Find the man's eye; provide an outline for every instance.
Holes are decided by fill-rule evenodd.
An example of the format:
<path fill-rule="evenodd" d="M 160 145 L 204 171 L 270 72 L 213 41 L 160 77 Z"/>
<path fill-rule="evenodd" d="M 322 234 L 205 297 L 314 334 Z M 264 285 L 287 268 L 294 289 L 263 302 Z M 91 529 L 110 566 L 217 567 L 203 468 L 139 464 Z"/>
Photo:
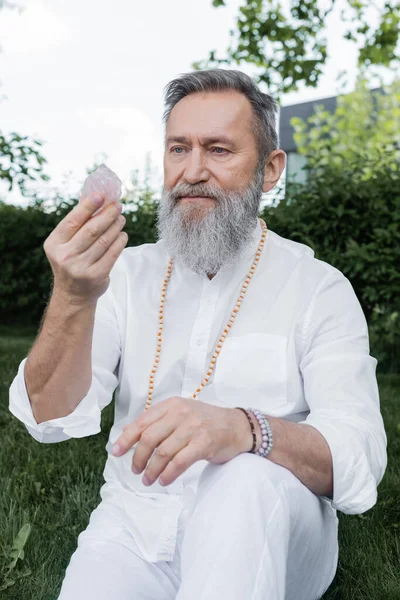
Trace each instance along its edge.
<path fill-rule="evenodd" d="M 217 150 L 222 150 L 223 152 L 227 152 L 229 151 L 221 147 L 215 147 L 212 149 Z M 223 153 L 217 152 L 217 154 L 221 154 Z"/>
<path fill-rule="evenodd" d="M 213 150 L 220 150 L 223 152 L 216 152 L 216 154 L 222 154 L 229 151 L 221 147 L 213 147 Z M 179 151 L 184 149 L 181 147 L 175 147 L 171 149 L 172 154 L 173 153 L 180 154 L 183 152 L 174 152 L 178 150 Z"/>

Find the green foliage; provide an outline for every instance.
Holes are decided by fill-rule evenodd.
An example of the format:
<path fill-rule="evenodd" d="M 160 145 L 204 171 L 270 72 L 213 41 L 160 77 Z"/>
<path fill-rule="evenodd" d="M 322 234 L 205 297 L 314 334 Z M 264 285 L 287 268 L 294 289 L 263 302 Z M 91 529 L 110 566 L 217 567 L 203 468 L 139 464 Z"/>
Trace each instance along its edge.
<path fill-rule="evenodd" d="M 6 136 L 0 132 L 0 180 L 6 180 L 9 184 L 8 190 L 11 191 L 14 185 L 18 185 L 22 194 L 26 195 L 26 182 L 29 180 L 34 180 L 38 177 L 44 181 L 48 181 L 50 178 L 42 172 L 43 166 L 47 161 L 40 153 L 37 147 L 42 146 L 43 141 L 37 140 L 29 140 L 28 136 L 22 136 L 14 132 Z"/>
<path fill-rule="evenodd" d="M 307 161 L 311 170 L 330 164 L 341 169 L 343 160 L 358 160 L 362 163 L 368 158 L 386 162 L 396 172 L 399 167 L 400 133 L 400 79 L 394 80 L 391 85 L 371 93 L 364 77 L 360 76 L 357 80 L 355 91 L 349 94 L 337 96 L 337 109 L 333 114 L 325 110 L 322 105 L 317 105 L 315 113 L 305 122 L 295 116 L 290 121 L 295 130 L 294 139 L 299 153 L 307 157 Z M 378 177 L 379 169 L 372 171 L 365 170 L 363 177 L 367 180 L 374 177 Z"/>
<path fill-rule="evenodd" d="M 25 557 L 25 551 L 24 549 L 28 541 L 31 531 L 31 523 L 25 523 L 18 532 L 13 541 L 9 556 L 9 564 L 5 567 L 1 577 L 2 581 L 0 584 L 0 591 L 3 591 L 8 588 L 13 586 L 16 582 L 16 578 L 12 578 L 11 572 L 16 569 L 18 560 L 22 561 Z M 30 569 L 25 569 L 25 571 L 19 573 L 18 578 L 29 576 L 31 575 Z"/>
<path fill-rule="evenodd" d="M 264 212 L 268 226 L 280 235 L 310 246 L 315 250 L 316 257 L 333 265 L 344 273 L 351 281 L 369 323 L 371 347 L 380 364 L 380 368 L 386 371 L 399 371 L 400 361 L 400 148 L 397 144 L 399 137 L 399 83 L 397 82 L 383 95 L 377 95 L 373 102 L 367 89 L 360 86 L 353 94 L 339 99 L 337 111 L 333 116 L 320 110 L 305 123 L 293 118 L 299 151 L 307 157 L 308 180 L 306 184 L 288 182 L 285 199 L 276 207 L 266 208 Z"/>
<path fill-rule="evenodd" d="M 193 63 L 193 68 L 198 69 L 211 68 L 226 64 L 236 64 L 249 63 L 260 69 L 260 73 L 255 78 L 259 83 L 264 82 L 271 93 L 278 97 L 278 94 L 298 90 L 300 82 L 312 87 L 317 87 L 328 55 L 325 35 L 328 16 L 332 11 L 339 10 L 339 3 L 335 0 L 291 0 L 288 14 L 284 2 L 280 0 L 243 0 L 237 21 L 236 31 L 230 30 L 231 41 L 226 58 L 216 59 L 214 50 L 210 52 L 208 59 Z M 361 69 L 373 65 L 382 65 L 393 69 L 400 57 L 398 47 L 400 16 L 400 6 L 397 0 L 387 1 L 380 7 L 368 0 L 347 0 L 340 5 L 344 6 L 340 13 L 341 21 L 349 24 L 343 38 L 354 42 L 359 50 L 358 65 Z M 370 28 L 367 19 L 367 11 L 374 11 L 375 28 Z M 225 5 L 225 0 L 213 0 L 213 6 L 217 8 Z"/>

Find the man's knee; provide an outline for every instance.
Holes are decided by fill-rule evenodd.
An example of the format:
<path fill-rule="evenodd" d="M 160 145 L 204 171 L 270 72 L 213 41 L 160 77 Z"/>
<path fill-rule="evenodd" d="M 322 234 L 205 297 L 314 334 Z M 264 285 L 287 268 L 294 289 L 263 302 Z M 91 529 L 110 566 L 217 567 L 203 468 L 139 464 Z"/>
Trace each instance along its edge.
<path fill-rule="evenodd" d="M 285 490 L 288 484 L 300 483 L 291 471 L 273 462 L 267 458 L 262 457 L 249 453 L 241 453 L 226 463 L 220 464 L 209 463 L 203 470 L 199 479 L 199 487 L 203 485 L 213 485 L 229 486 L 225 489 L 233 489 L 233 486 L 239 486 L 245 488 L 249 486 L 254 487 L 273 489 L 280 493 Z"/>

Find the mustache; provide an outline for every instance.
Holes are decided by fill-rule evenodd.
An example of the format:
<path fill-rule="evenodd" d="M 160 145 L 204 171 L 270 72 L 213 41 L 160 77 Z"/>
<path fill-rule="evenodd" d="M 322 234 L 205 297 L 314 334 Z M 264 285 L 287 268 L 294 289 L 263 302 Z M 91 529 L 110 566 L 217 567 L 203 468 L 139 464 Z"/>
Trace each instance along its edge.
<path fill-rule="evenodd" d="M 208 189 L 203 186 L 189 186 L 176 186 L 176 187 L 168 192 L 168 194 L 171 200 L 177 200 L 183 197 L 198 197 L 196 196 L 204 197 L 208 197 L 217 200 L 221 197 L 221 191 L 217 190 Z"/>

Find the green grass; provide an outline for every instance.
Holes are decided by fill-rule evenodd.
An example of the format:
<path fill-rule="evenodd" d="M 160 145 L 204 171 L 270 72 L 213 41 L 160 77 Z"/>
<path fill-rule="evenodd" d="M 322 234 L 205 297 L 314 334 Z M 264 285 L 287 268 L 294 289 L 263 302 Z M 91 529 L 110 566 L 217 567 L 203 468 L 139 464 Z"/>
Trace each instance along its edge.
<path fill-rule="evenodd" d="M 19 363 L 26 356 L 34 341 L 35 331 L 2 327 L 0 331 L 0 430 L 2 451 L 0 457 L 0 590 L 4 581 L 5 568 L 10 564 L 13 541 L 23 525 L 30 523 L 31 532 L 24 546 L 24 557 L 18 560 L 8 577 L 14 584 L 0 592 L 0 600 L 56 600 L 65 570 L 76 545 L 78 534 L 87 526 L 90 514 L 100 501 L 99 490 L 103 481 L 102 474 L 106 457 L 105 447 L 113 418 L 113 403 L 104 409 L 102 415 L 102 432 L 95 436 L 53 444 L 40 444 L 31 437 L 25 428 L 8 410 L 9 387 L 16 374 Z M 338 513 L 340 522 L 339 536 L 340 554 L 337 575 L 323 600 L 400 600 L 400 410 L 398 402 L 400 387 L 400 375 L 379 374 L 378 378 L 383 416 L 388 436 L 389 465 L 379 488 L 379 498 L 376 506 L 363 515 L 351 516 Z"/>

